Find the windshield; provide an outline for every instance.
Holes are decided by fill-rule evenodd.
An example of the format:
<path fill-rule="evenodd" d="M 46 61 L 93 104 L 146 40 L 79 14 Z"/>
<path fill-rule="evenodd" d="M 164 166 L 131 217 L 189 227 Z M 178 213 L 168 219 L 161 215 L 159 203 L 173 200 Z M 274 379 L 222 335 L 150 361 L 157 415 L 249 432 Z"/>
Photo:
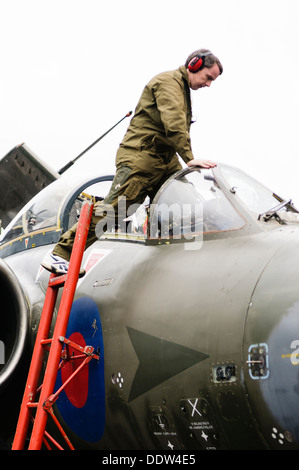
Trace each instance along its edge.
<path fill-rule="evenodd" d="M 222 166 L 221 171 L 223 174 L 230 187 L 230 191 L 238 197 L 254 215 L 258 216 L 270 210 L 278 205 L 278 204 L 284 200 L 278 196 L 253 178 L 247 175 L 240 170 L 227 166 Z M 282 210 L 286 211 L 291 209 L 292 211 L 296 209 L 285 206 Z"/>

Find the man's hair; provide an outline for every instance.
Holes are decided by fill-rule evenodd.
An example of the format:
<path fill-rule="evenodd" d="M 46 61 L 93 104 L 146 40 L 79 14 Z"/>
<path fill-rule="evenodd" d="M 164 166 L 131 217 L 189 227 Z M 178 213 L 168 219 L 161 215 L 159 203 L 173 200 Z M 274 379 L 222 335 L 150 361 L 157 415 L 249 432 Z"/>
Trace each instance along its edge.
<path fill-rule="evenodd" d="M 215 63 L 218 65 L 220 72 L 220 76 L 223 72 L 223 67 L 219 59 L 212 53 L 211 54 L 206 56 L 204 59 L 204 67 L 211 68 Z M 212 52 L 208 49 L 200 49 L 196 51 L 195 51 L 191 54 L 188 57 L 185 63 L 185 67 L 188 68 L 188 65 L 191 60 L 198 55 L 208 52 Z"/>

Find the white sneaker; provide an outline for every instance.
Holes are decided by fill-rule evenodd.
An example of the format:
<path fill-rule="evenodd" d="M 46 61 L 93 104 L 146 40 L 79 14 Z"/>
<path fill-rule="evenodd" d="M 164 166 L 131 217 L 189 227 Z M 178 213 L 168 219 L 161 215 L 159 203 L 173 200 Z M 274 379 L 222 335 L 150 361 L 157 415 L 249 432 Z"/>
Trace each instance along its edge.
<path fill-rule="evenodd" d="M 63 258 L 52 253 L 48 253 L 44 258 L 41 263 L 42 266 L 47 270 L 53 273 L 59 274 L 64 275 L 62 274 L 67 274 L 69 266 L 69 262 Z M 85 274 L 85 270 L 81 269 L 80 270 L 79 277 L 81 277 Z"/>

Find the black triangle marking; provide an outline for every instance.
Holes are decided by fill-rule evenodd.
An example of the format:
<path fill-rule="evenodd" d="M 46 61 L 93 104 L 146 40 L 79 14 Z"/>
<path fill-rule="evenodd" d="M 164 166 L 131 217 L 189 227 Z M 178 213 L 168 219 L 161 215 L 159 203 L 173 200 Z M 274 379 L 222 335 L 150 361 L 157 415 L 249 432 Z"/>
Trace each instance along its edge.
<path fill-rule="evenodd" d="M 133 381 L 129 397 L 129 401 L 134 399 L 172 377 L 200 362 L 210 357 L 203 353 L 163 339 L 144 333 L 132 328 L 127 327 L 128 332 L 133 346 L 140 362 Z"/>

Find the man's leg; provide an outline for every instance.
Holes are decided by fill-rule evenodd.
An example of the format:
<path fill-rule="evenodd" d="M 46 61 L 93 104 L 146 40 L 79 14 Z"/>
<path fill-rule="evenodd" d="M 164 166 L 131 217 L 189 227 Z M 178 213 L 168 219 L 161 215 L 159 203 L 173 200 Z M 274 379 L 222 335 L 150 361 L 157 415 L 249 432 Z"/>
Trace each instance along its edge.
<path fill-rule="evenodd" d="M 111 224 L 113 224 L 115 219 L 114 210 L 112 205 L 105 204 L 105 201 L 101 201 L 95 204 L 91 219 L 90 225 L 87 237 L 85 250 L 94 243 L 98 237 L 95 233 L 96 226 L 101 219 L 105 218 L 105 223 L 108 217 L 111 219 Z M 69 261 L 74 243 L 75 238 L 78 225 L 76 222 L 69 230 L 62 234 L 58 242 L 51 253 Z M 98 216 L 95 215 L 95 208 L 101 206 L 102 215 Z"/>
<path fill-rule="evenodd" d="M 77 228 L 78 227 L 78 223 L 74 224 L 69 230 L 62 234 L 58 242 L 52 252 L 53 254 L 61 257 L 68 261 L 70 260 L 71 253 L 73 246 Z"/>
<path fill-rule="evenodd" d="M 92 245 L 101 235 L 105 230 L 107 225 L 116 224 L 118 217 L 118 200 L 120 197 L 124 198 L 126 210 L 131 205 L 135 203 L 141 203 L 144 199 L 146 195 L 146 187 L 147 179 L 142 176 L 137 174 L 129 167 L 123 166 L 118 169 L 108 195 L 104 200 L 95 204 L 86 243 L 86 248 Z M 78 224 L 76 224 L 62 235 L 51 253 L 43 260 L 42 265 L 51 272 L 56 272 L 63 273 L 67 272 L 68 264 L 71 254 Z M 105 223 L 102 228 L 99 223 L 103 218 Z M 120 214 L 124 219 L 126 214 Z"/>

